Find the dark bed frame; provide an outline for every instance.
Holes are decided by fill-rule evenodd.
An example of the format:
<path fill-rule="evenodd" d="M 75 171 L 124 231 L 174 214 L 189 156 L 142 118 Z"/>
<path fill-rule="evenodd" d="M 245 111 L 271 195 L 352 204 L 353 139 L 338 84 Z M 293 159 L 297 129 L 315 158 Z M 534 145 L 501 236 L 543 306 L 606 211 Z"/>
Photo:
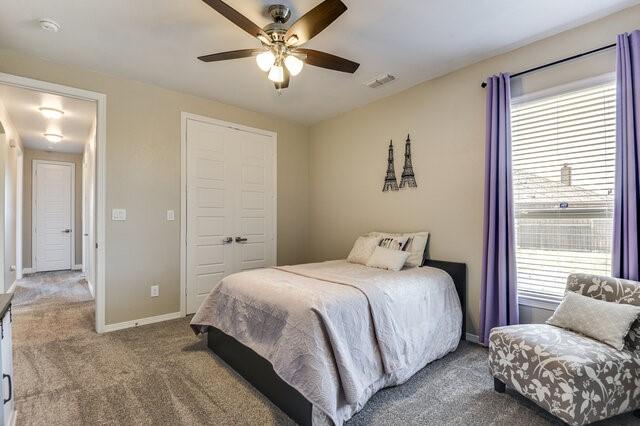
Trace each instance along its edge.
<path fill-rule="evenodd" d="M 227 334 L 211 326 L 208 331 L 208 347 L 224 361 L 297 423 L 301 425 L 311 425 L 312 405 L 305 397 L 279 377 L 274 370 L 271 363 Z M 466 264 L 426 259 L 423 260 L 423 266 L 433 267 L 446 271 L 452 278 L 460 300 L 462 311 L 462 321 L 461 340 L 465 340 L 466 320 Z"/>

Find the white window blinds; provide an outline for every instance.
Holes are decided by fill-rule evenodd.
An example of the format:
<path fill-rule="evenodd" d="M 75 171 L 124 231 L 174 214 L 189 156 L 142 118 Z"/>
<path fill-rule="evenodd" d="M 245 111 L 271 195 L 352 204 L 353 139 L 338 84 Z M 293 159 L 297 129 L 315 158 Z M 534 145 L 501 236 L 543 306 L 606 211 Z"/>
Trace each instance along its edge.
<path fill-rule="evenodd" d="M 512 108 L 512 161 L 516 239 L 516 257 L 518 290 L 520 295 L 542 300 L 556 301 L 562 298 L 568 274 L 576 272 L 610 275 L 615 153 L 615 82 L 602 82 L 588 87 L 523 101 L 514 101 Z"/>

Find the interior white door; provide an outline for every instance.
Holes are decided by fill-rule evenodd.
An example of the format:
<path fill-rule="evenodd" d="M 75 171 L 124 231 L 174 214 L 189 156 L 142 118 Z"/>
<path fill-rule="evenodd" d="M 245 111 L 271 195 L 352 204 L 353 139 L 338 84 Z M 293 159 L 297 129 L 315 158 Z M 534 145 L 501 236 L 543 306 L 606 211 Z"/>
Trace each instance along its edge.
<path fill-rule="evenodd" d="M 194 120 L 187 120 L 187 290 L 187 313 L 195 312 L 205 297 L 216 283 L 234 270 L 233 247 L 232 243 L 234 224 L 233 208 L 234 198 L 234 184 L 232 163 L 233 159 L 233 134 L 231 129 Z"/>
<path fill-rule="evenodd" d="M 186 176 L 187 180 L 186 267 L 187 313 L 195 312 L 211 289 L 224 277 L 237 271 L 275 265 L 276 259 L 275 232 L 275 137 L 215 123 L 188 118 L 186 122 Z"/>
<path fill-rule="evenodd" d="M 256 269 L 275 265 L 276 261 L 275 232 L 275 182 L 274 178 L 275 158 L 275 147 L 273 143 L 273 137 L 249 132 L 240 132 L 236 134 L 239 159 L 239 186 L 236 198 L 236 232 L 235 247 L 238 270 Z"/>
<path fill-rule="evenodd" d="M 72 163 L 49 163 L 35 161 L 34 174 L 34 222 L 33 226 L 35 258 L 35 267 L 37 271 L 48 271 L 72 269 L 72 264 L 73 178 L 74 172 Z"/>

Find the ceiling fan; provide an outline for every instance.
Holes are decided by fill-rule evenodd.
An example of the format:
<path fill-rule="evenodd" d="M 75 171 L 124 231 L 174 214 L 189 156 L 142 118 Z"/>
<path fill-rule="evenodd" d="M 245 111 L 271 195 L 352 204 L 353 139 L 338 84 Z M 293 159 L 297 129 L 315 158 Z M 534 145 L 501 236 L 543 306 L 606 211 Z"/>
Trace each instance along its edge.
<path fill-rule="evenodd" d="M 262 48 L 236 50 L 202 56 L 198 57 L 201 61 L 210 62 L 235 59 L 256 56 L 256 61 L 260 69 L 268 73 L 268 79 L 274 82 L 276 89 L 280 90 L 289 87 L 290 76 L 296 76 L 301 72 L 304 63 L 328 69 L 349 73 L 354 73 L 359 67 L 358 63 L 328 53 L 300 47 L 322 31 L 348 9 L 341 0 L 325 0 L 300 18 L 290 26 L 285 25 L 292 14 L 288 6 L 277 4 L 269 6 L 268 11 L 274 22 L 261 28 L 237 11 L 221 0 L 202 0 L 207 4 L 246 32 L 255 37 L 262 43 Z"/>

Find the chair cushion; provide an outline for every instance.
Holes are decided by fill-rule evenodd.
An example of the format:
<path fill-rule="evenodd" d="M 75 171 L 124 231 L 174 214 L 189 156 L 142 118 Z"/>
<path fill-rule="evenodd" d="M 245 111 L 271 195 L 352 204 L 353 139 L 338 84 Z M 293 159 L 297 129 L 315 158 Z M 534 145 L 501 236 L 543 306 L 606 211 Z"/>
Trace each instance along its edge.
<path fill-rule="evenodd" d="M 518 392 L 569 424 L 581 425 L 640 408 L 640 354 L 627 350 L 618 350 L 608 345 L 568 330 L 545 324 L 529 324 L 494 328 L 490 334 L 489 349 L 489 364 L 492 375 L 514 388 Z"/>
<path fill-rule="evenodd" d="M 588 274 L 572 274 L 568 277 L 566 290 L 596 299 L 607 301 L 640 306 L 640 283 L 633 281 L 603 276 L 599 276 Z M 626 339 L 626 347 L 631 350 L 640 350 L 640 319 L 634 322 Z"/>
<path fill-rule="evenodd" d="M 640 313 L 640 306 L 613 302 L 608 302 L 568 291 L 565 295 L 563 300 L 547 323 L 559 327 L 577 332 L 607 344 L 619 350 L 623 349 L 625 345 L 625 339 L 633 323 L 637 320 Z"/>

